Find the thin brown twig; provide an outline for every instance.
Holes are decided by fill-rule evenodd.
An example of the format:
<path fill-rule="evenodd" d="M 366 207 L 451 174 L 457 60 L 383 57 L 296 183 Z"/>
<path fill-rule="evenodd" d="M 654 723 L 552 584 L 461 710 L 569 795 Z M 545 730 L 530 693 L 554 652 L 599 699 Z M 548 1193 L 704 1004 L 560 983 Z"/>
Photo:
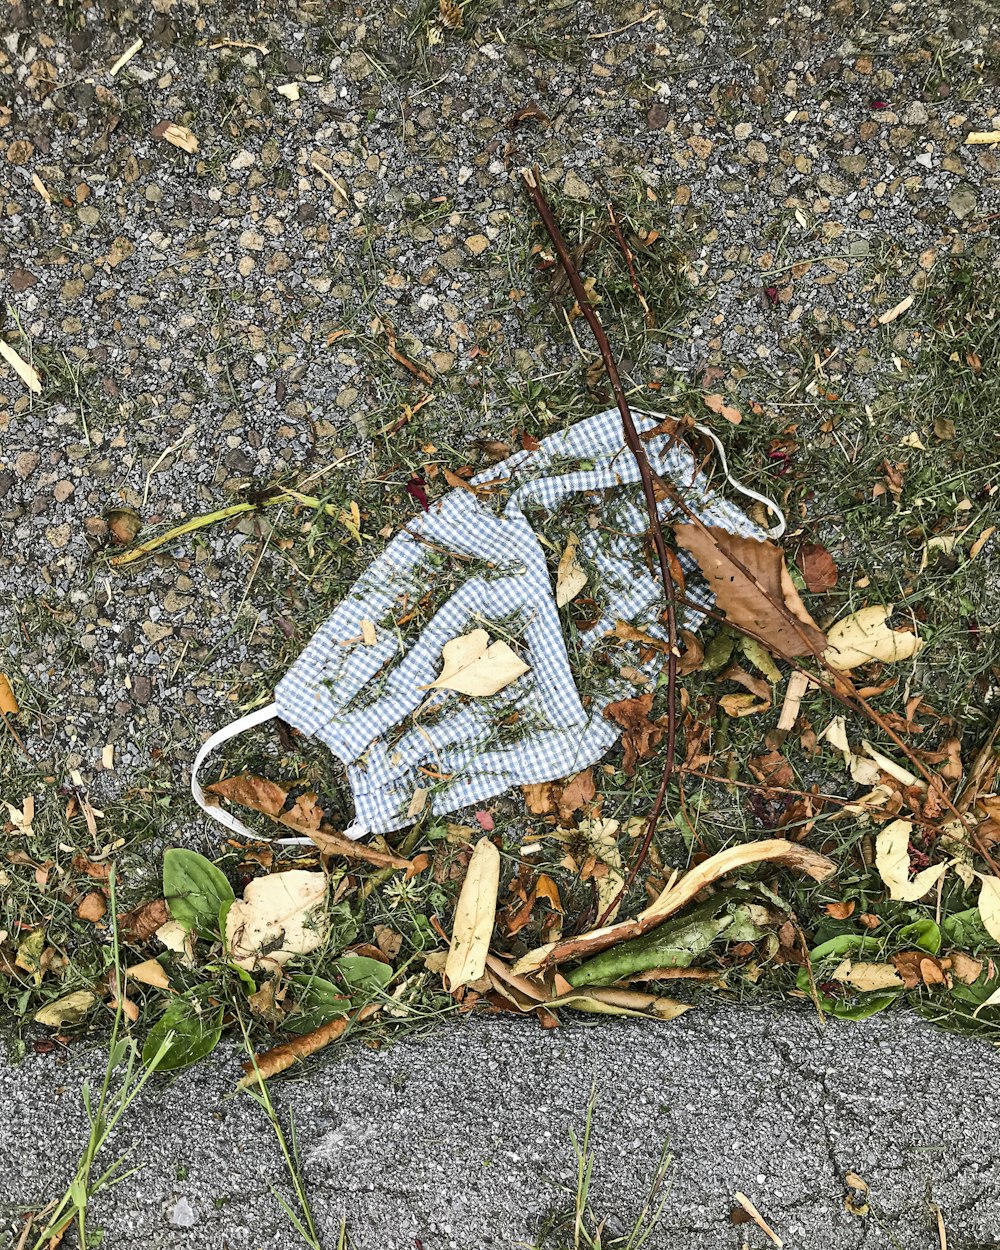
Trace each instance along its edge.
<path fill-rule="evenodd" d="M 722 784 L 764 793 L 782 794 L 824 801 L 849 806 L 857 803 L 858 799 L 851 799 L 820 793 L 813 793 L 783 786 L 764 783 L 751 783 L 696 770 L 682 764 L 678 771 L 684 775 Z"/>
<path fill-rule="evenodd" d="M 611 224 L 626 264 L 632 287 L 643 311 L 646 325 L 652 329 L 655 325 L 655 318 L 642 290 L 635 270 L 633 254 L 625 238 L 615 214 L 613 203 L 609 201 L 607 209 Z"/>
<path fill-rule="evenodd" d="M 669 652 L 667 656 L 667 724 L 663 771 L 642 842 L 621 888 L 598 920 L 598 928 L 602 925 L 630 888 L 647 856 L 665 801 L 675 762 L 677 718 L 677 680 L 678 640 L 674 584 L 656 496 L 655 477 L 633 419 L 610 344 L 549 206 L 532 171 L 521 170 L 522 179 L 542 220 L 581 311 L 596 341 L 622 421 L 625 440 L 638 468 L 660 574 L 665 594 Z"/>
<path fill-rule="evenodd" d="M 800 942 L 812 1000 L 818 1016 L 821 1026 L 825 1026 L 826 1020 L 821 1006 L 804 932 L 796 921 L 795 926 Z"/>

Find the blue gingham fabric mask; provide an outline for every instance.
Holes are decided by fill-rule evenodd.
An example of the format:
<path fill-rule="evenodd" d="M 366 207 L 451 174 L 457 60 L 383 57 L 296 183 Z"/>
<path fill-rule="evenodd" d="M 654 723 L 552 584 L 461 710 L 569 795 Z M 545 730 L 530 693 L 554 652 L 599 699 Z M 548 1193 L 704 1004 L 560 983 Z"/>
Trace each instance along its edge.
<path fill-rule="evenodd" d="M 579 422 L 482 472 L 469 483 L 475 490 L 454 489 L 411 520 L 364 573 L 276 687 L 275 701 L 220 731 L 204 744 L 193 763 L 192 792 L 204 810 L 236 833 L 258 836 L 232 814 L 206 800 L 196 777 L 207 754 L 233 736 L 276 715 L 331 750 L 343 762 L 356 806 L 349 838 L 402 829 L 425 807 L 438 815 L 481 802 L 516 786 L 558 780 L 593 764 L 613 746 L 622 729 L 602 714 L 609 703 L 634 695 L 638 651 L 619 643 L 609 652 L 607 637 L 621 620 L 665 641 L 663 588 L 644 557 L 648 522 L 636 463 L 625 443 L 620 415 L 614 408 Z M 767 504 L 781 521 L 765 533 L 710 486 L 685 442 L 666 433 L 649 434 L 663 418 L 633 414 L 652 468 L 675 485 L 703 523 L 757 539 L 780 533 L 785 524 L 775 504 L 731 479 L 721 446 L 712 434 L 727 478 L 736 489 Z M 440 675 L 444 644 L 475 629 L 487 629 L 490 643 L 501 638 L 528 664 L 528 671 L 491 697 L 477 698 L 426 687 Z M 587 630 L 565 633 L 555 598 L 554 566 L 570 534 L 578 540 L 577 559 L 587 574 Z M 678 552 L 687 582 L 686 598 L 707 608 L 713 600 L 688 553 Z M 678 609 L 678 627 L 696 630 L 704 616 L 693 607 Z M 659 651 L 639 667 L 651 686 L 666 659 Z M 622 661 L 631 666 L 630 681 L 619 672 Z M 673 510 L 664 500 L 661 518 Z"/>

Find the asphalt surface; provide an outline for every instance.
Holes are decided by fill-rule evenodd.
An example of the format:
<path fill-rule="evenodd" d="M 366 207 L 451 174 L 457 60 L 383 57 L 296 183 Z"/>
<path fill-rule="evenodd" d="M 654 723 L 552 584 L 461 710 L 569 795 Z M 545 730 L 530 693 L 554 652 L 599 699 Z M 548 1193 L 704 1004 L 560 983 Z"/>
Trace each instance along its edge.
<path fill-rule="evenodd" d="M 786 1246 L 802 1250 L 941 1250 L 935 1204 L 941 1209 L 949 1250 L 985 1250 L 1000 1245 L 1000 1191 L 995 1162 L 997 1057 L 993 1049 L 946 1035 L 904 1013 L 821 1029 L 808 1013 L 692 1012 L 670 1026 L 631 1022 L 544 1032 L 517 1022 L 475 1021 L 444 1027 L 429 1039 L 400 1043 L 382 1052 L 356 1048 L 272 1089 L 281 1116 L 293 1115 L 321 1245 L 335 1247 L 342 1219 L 357 1250 L 458 1250 L 533 1245 L 546 1216 L 562 1206 L 574 1166 L 569 1130 L 579 1132 L 592 1080 L 597 1090 L 593 1207 L 613 1231 L 635 1220 L 664 1140 L 671 1149 L 670 1189 L 659 1226 L 645 1244 L 667 1250 L 717 1250 L 771 1245 L 755 1225 L 732 1223 L 735 1192 L 747 1194 Z M 115 1250 L 283 1250 L 298 1243 L 269 1187 L 282 1184 L 282 1163 L 262 1113 L 246 1095 L 232 1095 L 237 1057 L 231 1051 L 147 1092 L 119 1128 L 106 1160 L 124 1151 L 141 1172 L 94 1203 L 93 1226 Z M 97 1072 L 100 1055 L 31 1055 L 20 1068 L 0 1070 L 0 1169 L 7 1230 L 14 1233 L 16 1210 L 57 1196 L 86 1133 L 79 1091 L 83 1075 Z M 871 1186 L 869 1215 L 853 1215 L 843 1205 L 849 1170 Z"/>

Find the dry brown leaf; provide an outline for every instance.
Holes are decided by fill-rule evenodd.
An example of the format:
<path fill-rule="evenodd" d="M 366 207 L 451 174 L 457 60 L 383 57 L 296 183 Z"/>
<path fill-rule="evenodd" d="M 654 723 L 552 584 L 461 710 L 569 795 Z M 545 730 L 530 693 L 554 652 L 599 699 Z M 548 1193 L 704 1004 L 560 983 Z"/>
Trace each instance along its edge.
<path fill-rule="evenodd" d="M 604 709 L 604 716 L 622 727 L 623 731 L 622 738 L 624 753 L 623 769 L 628 776 L 634 775 L 637 762 L 652 755 L 665 732 L 663 727 L 649 720 L 649 714 L 652 708 L 653 693 L 648 693 L 609 704 Z"/>
<path fill-rule="evenodd" d="M 822 593 L 836 586 L 838 575 L 837 567 L 830 553 L 818 543 L 806 543 L 797 550 L 796 563 L 810 592 L 815 593 Z"/>
<path fill-rule="evenodd" d="M 989 526 L 981 532 L 979 536 L 972 544 L 969 551 L 969 558 L 974 559 L 979 555 L 988 541 L 997 530 L 997 526 Z"/>
<path fill-rule="evenodd" d="M 587 585 L 588 575 L 580 565 L 577 557 L 579 541 L 576 535 L 570 534 L 559 561 L 556 578 L 555 598 L 557 606 L 562 607 L 573 600 Z"/>
<path fill-rule="evenodd" d="M 486 697 L 497 693 L 529 670 L 529 666 L 501 639 L 490 644 L 486 629 L 477 629 L 447 642 L 442 649 L 443 668 L 439 678 L 419 689 L 447 689 L 473 697 Z"/>
<path fill-rule="evenodd" d="M 728 716 L 735 719 L 768 711 L 771 706 L 770 699 L 761 700 L 751 693 L 731 693 L 721 697 L 718 702 Z"/>
<path fill-rule="evenodd" d="M 826 911 L 833 919 L 840 920 L 848 919 L 854 912 L 857 904 L 853 901 L 844 901 L 828 904 L 824 907 Z"/>
<path fill-rule="evenodd" d="M 746 629 L 759 636 L 774 654 L 786 657 L 821 653 L 828 642 L 806 609 L 788 574 L 781 549 L 770 542 L 734 535 L 720 528 L 678 523 L 674 527 L 678 543 L 694 556 L 720 608 L 736 627 Z"/>
<path fill-rule="evenodd" d="M 135 944 L 147 941 L 169 920 L 169 910 L 165 899 L 155 899 L 123 913 L 119 916 L 119 928 L 122 936 L 126 942 Z"/>
<path fill-rule="evenodd" d="M 740 424 L 743 419 L 738 409 L 726 404 L 724 396 L 720 394 L 710 394 L 703 397 L 704 403 L 707 408 L 721 416 L 732 424 Z"/>
<path fill-rule="evenodd" d="M 765 1234 L 775 1246 L 781 1248 L 783 1244 L 782 1240 L 767 1223 L 757 1208 L 745 1194 L 737 1191 L 734 1196 L 736 1200 L 754 1222 Z"/>
<path fill-rule="evenodd" d="M 594 880 L 597 893 L 597 915 L 612 920 L 619 910 L 621 901 L 619 897 L 624 883 L 624 876 L 621 856 L 616 837 L 619 829 L 619 822 L 612 819 L 593 819 L 580 822 L 578 833 L 585 838 L 590 855 L 601 865 L 597 871 L 592 869 L 587 875 Z M 581 879 L 588 879 L 581 874 Z"/>
<path fill-rule="evenodd" d="M 303 1060 L 342 1036 L 352 1024 L 367 1019 L 381 1009 L 381 1004 L 372 1003 L 347 1016 L 340 1016 L 309 1032 L 276 1047 L 242 1064 L 245 1075 L 237 1082 L 237 1089 L 247 1088 L 258 1083 L 261 1079 L 266 1080 L 286 1070 L 296 1062 Z"/>
<path fill-rule="evenodd" d="M 155 959 L 149 959 L 138 964 L 133 965 L 126 968 L 126 977 L 130 978 L 143 984 L 165 990 L 170 988 L 170 980 L 163 966 Z"/>
<path fill-rule="evenodd" d="M 266 815 L 285 826 L 310 838 L 324 854 L 360 860 L 380 867 L 411 868 L 411 861 L 387 851 L 342 837 L 323 821 L 323 815 L 315 792 L 299 796 L 291 807 L 285 810 L 288 789 L 251 773 L 225 779 L 206 786 L 206 792 Z"/>
<path fill-rule="evenodd" d="M 500 859 L 498 848 L 485 836 L 475 846 L 457 903 L 450 946 L 445 971 L 445 982 L 451 992 L 483 976 L 494 925 L 499 885 Z"/>
<path fill-rule="evenodd" d="M 0 712 L 4 717 L 19 715 L 19 706 L 15 697 L 11 683 L 6 674 L 0 672 Z"/>
<path fill-rule="evenodd" d="M 76 913 L 79 918 L 96 924 L 103 918 L 107 909 L 106 902 L 103 894 L 97 890 L 86 894 L 77 907 Z"/>
<path fill-rule="evenodd" d="M 399 953 L 402 943 L 402 936 L 388 925 L 378 924 L 374 926 L 373 932 L 378 948 L 389 961 L 394 960 Z"/>
<path fill-rule="evenodd" d="M 110 534 L 114 542 L 120 545 L 127 545 L 132 543 L 142 528 L 142 520 L 138 513 L 132 508 L 123 507 L 108 509 L 104 514 L 104 519 L 107 523 Z"/>
<path fill-rule="evenodd" d="M 963 952 L 955 951 L 950 954 L 950 970 L 955 978 L 964 984 L 971 985 L 979 978 L 983 969 L 983 961 L 970 956 Z"/>
<path fill-rule="evenodd" d="M 912 822 L 898 818 L 885 826 L 876 836 L 876 867 L 884 883 L 888 886 L 890 899 L 913 902 L 923 897 L 946 871 L 947 865 L 942 863 L 925 868 L 910 879 L 909 838 L 913 828 Z M 1000 915 L 998 915 L 998 933 L 1000 933 Z"/>
<path fill-rule="evenodd" d="M 524 974 L 572 959 L 585 957 L 651 930 L 692 901 L 703 890 L 720 878 L 737 869 L 754 863 L 771 862 L 806 874 L 820 882 L 836 871 L 836 865 L 827 857 L 798 844 L 782 839 L 768 839 L 762 841 L 734 846 L 711 856 L 666 887 L 656 900 L 637 917 L 572 938 L 542 946 L 527 954 L 514 965 L 513 972 Z"/>
<path fill-rule="evenodd" d="M 40 394 L 42 389 L 40 376 L 35 368 L 22 358 L 18 352 L 0 337 L 0 358 L 4 359 L 12 368 L 27 388 L 35 394 Z"/>
<path fill-rule="evenodd" d="M 822 657 L 829 666 L 840 671 L 848 671 L 870 661 L 899 662 L 912 658 L 922 646 L 922 641 L 914 634 L 894 630 L 887 622 L 892 610 L 892 606 L 872 605 L 855 612 L 835 623 L 828 632 L 828 645 Z"/>

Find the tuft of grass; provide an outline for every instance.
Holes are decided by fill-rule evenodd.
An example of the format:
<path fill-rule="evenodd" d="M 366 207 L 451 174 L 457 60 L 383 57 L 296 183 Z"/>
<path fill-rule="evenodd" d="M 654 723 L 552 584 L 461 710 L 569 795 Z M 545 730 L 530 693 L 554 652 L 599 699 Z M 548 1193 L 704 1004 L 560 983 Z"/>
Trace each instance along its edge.
<path fill-rule="evenodd" d="M 641 1208 L 630 1228 L 620 1233 L 608 1230 L 609 1218 L 595 1213 L 592 1195 L 594 1170 L 597 1154 L 592 1142 L 593 1119 L 598 1100 L 595 1081 L 591 1088 L 584 1113 L 582 1137 L 571 1128 L 569 1132 L 575 1166 L 574 1184 L 565 1186 L 569 1200 L 565 1207 L 552 1213 L 545 1219 L 534 1244 L 525 1250 L 640 1250 L 648 1244 L 662 1217 L 671 1190 L 667 1181 L 672 1160 L 667 1144 L 663 1146 Z"/>

